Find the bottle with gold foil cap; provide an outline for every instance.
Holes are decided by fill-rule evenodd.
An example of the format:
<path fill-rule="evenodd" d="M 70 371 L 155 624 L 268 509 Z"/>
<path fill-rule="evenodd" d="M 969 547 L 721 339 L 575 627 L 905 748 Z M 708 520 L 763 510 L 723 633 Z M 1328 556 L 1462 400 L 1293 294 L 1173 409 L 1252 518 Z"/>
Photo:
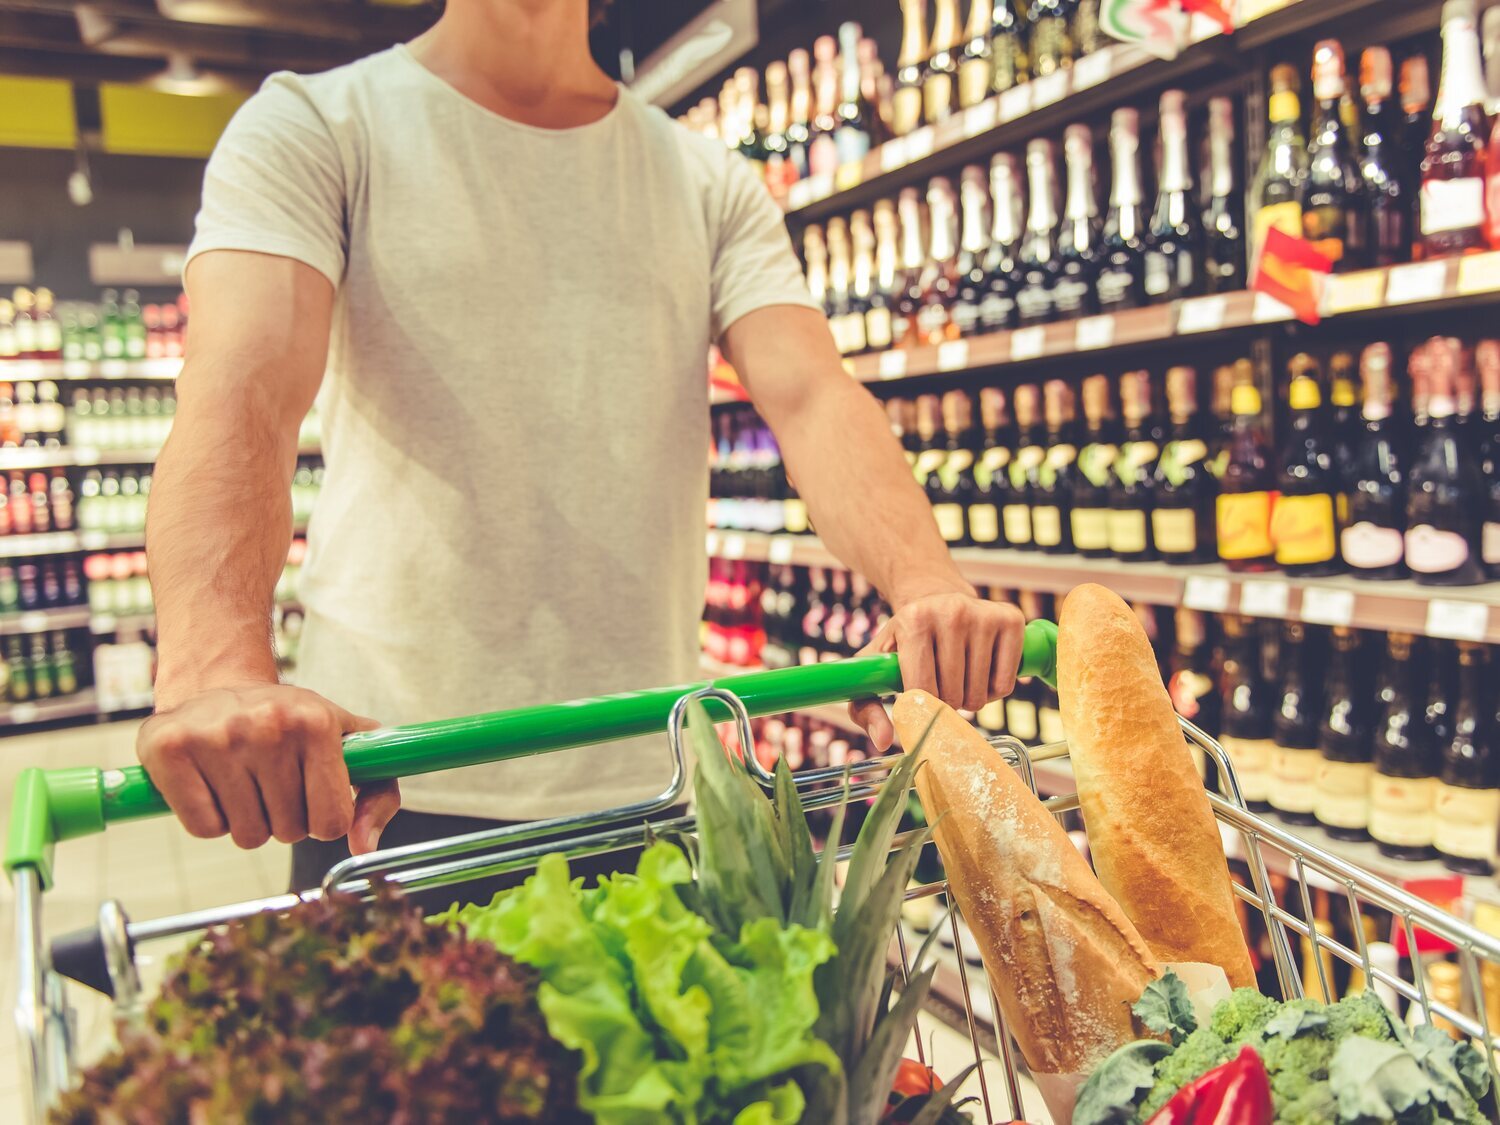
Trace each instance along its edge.
<path fill-rule="evenodd" d="M 1208 466 L 1209 450 L 1198 409 L 1196 369 L 1177 365 L 1166 373 L 1166 391 L 1172 430 L 1156 468 L 1155 503 L 1151 514 L 1154 545 L 1164 562 L 1182 565 L 1212 562 L 1216 557 L 1215 511 L 1219 484 Z"/>
<path fill-rule="evenodd" d="M 1002 530 L 1001 514 L 1010 490 L 1008 466 L 1013 456 L 1015 436 L 1008 420 L 1004 391 L 994 387 L 986 387 L 980 390 L 981 450 L 973 466 L 974 490 L 968 513 L 969 536 L 976 547 L 1003 547 L 1007 542 Z"/>
<path fill-rule="evenodd" d="M 1349 515 L 1340 537 L 1341 554 L 1354 577 L 1371 580 L 1390 580 L 1404 577 L 1405 479 L 1405 445 L 1393 414 L 1395 388 L 1392 379 L 1390 346 L 1382 342 L 1369 345 L 1361 355 L 1360 372 L 1363 390 L 1358 436 L 1351 442 L 1352 454 L 1343 466 L 1349 499 Z"/>
<path fill-rule="evenodd" d="M 1047 456 L 1040 427 L 1040 392 L 1035 384 L 1023 384 L 1014 390 L 1014 412 L 1019 434 L 1016 454 L 1007 467 L 1012 491 L 1002 511 L 1003 528 L 1007 540 L 1013 548 L 1024 550 L 1038 550 L 1033 534 L 1031 507 L 1032 501 L 1031 478 Z"/>
<path fill-rule="evenodd" d="M 1268 231 L 1274 227 L 1296 238 L 1303 237 L 1302 191 L 1307 172 L 1307 151 L 1301 128 L 1300 82 L 1295 67 L 1283 64 L 1273 68 L 1271 75 L 1271 93 L 1268 106 L 1270 125 L 1266 151 L 1259 168 L 1253 195 L 1252 246 L 1252 274 Z"/>
<path fill-rule="evenodd" d="M 934 0 L 933 32 L 923 79 L 923 117 L 926 124 L 935 124 L 951 117 L 957 106 L 957 70 L 960 49 L 963 41 L 963 30 L 959 21 L 958 0 Z"/>
<path fill-rule="evenodd" d="M 1110 380 L 1107 375 L 1097 374 L 1085 378 L 1082 385 L 1082 401 L 1086 432 L 1078 456 L 1072 501 L 1071 530 L 1075 550 L 1087 558 L 1109 557 L 1109 521 L 1111 488 L 1119 438 L 1114 412 Z"/>
<path fill-rule="evenodd" d="M 1232 572 L 1252 572 L 1268 570 L 1274 565 L 1274 546 L 1271 539 L 1271 518 L 1275 477 L 1262 414 L 1262 402 L 1251 365 L 1246 361 L 1236 365 L 1234 386 L 1230 403 L 1233 421 L 1228 457 L 1220 482 L 1220 493 L 1216 506 L 1218 554 Z"/>
<path fill-rule="evenodd" d="M 1033 538 L 1040 549 L 1047 554 L 1068 554 L 1073 552 L 1070 511 L 1078 451 L 1074 431 L 1074 402 L 1072 389 L 1062 379 L 1051 379 L 1043 387 L 1047 450 L 1045 460 L 1032 472 L 1032 510 Z"/>
<path fill-rule="evenodd" d="M 1327 576 L 1344 570 L 1339 548 L 1339 527 L 1336 505 L 1339 483 L 1333 466 L 1332 447 L 1327 432 L 1318 380 L 1318 362 L 1304 353 L 1294 357 L 1290 364 L 1291 379 L 1288 392 L 1290 423 L 1278 457 L 1278 495 L 1272 512 L 1272 534 L 1277 564 L 1290 576 Z"/>
<path fill-rule="evenodd" d="M 1318 729 L 1318 748 L 1322 756 L 1316 775 L 1314 813 L 1320 825 L 1335 839 L 1354 841 L 1368 840 L 1369 792 L 1373 777 L 1373 714 L 1367 685 L 1361 676 L 1360 635 L 1348 627 L 1337 626 L 1332 629 L 1332 656 L 1329 663 Z"/>
<path fill-rule="evenodd" d="M 1455 871 L 1478 876 L 1490 876 L 1495 870 L 1497 840 L 1500 836 L 1500 743 L 1488 700 L 1486 679 L 1490 671 L 1489 647 L 1475 642 L 1459 641 L 1459 682 L 1451 739 L 1441 749 L 1443 762 L 1435 802 L 1435 846 L 1446 866 Z"/>
<path fill-rule="evenodd" d="M 1160 451 L 1160 431 L 1152 412 L 1149 374 L 1143 370 L 1122 375 L 1120 382 L 1121 407 L 1125 425 L 1125 434 L 1115 464 L 1115 479 L 1112 486 L 1109 528 L 1110 550 L 1114 557 L 1123 561 L 1144 561 L 1155 557 L 1151 534 L 1151 513 L 1154 506 L 1155 473 Z"/>
<path fill-rule="evenodd" d="M 928 494 L 942 538 L 950 547 L 970 545 L 972 541 L 969 533 L 967 515 L 974 491 L 973 467 L 975 462 L 972 405 L 968 395 L 959 389 L 942 395 L 941 414 L 947 454 L 946 459 L 928 478 Z"/>

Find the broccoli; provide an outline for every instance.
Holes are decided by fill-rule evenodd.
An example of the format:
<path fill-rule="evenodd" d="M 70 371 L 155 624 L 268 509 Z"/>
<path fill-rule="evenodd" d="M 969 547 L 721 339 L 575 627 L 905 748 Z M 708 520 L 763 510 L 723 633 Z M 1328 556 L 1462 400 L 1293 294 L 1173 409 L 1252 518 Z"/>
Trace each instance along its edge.
<path fill-rule="evenodd" d="M 1214 1034 L 1227 1042 L 1247 1042 L 1260 1033 L 1264 1026 L 1279 1010 L 1278 1003 L 1252 988 L 1239 988 L 1216 1006 L 1211 1016 L 1210 1027 Z"/>
<path fill-rule="evenodd" d="M 1327 1009 L 1330 1019 L 1330 1033 L 1336 1040 L 1352 1034 L 1374 1039 L 1389 1039 L 1394 1037 L 1389 1012 L 1373 992 L 1365 991 L 1345 997 Z"/>
<path fill-rule="evenodd" d="M 1141 1110 L 1141 1118 L 1146 1121 L 1163 1106 L 1180 1087 L 1233 1058 L 1236 1052 L 1209 1028 L 1199 1028 L 1188 1035 L 1176 1050 L 1158 1063 L 1156 1069 L 1156 1080 Z"/>

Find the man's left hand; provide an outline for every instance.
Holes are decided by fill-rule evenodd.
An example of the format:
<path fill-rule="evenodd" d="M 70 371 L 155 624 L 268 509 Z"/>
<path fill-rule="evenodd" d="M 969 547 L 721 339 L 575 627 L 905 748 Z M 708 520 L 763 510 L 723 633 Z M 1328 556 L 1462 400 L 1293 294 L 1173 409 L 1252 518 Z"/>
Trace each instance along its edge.
<path fill-rule="evenodd" d="M 1009 695 L 1014 687 L 1022 653 L 1025 619 L 1017 607 L 958 592 L 944 592 L 918 597 L 902 605 L 860 655 L 895 652 L 898 656 L 905 690 L 926 690 L 956 709 L 977 712 L 989 702 Z M 850 703 L 850 716 L 866 731 L 878 753 L 887 751 L 895 738 L 893 727 L 880 701 L 868 698 Z"/>

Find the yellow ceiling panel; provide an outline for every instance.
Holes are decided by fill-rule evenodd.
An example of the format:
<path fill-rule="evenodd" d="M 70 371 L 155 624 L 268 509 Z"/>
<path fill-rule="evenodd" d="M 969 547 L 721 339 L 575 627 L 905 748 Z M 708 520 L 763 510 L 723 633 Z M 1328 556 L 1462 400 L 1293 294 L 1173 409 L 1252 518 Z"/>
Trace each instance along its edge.
<path fill-rule="evenodd" d="M 210 153 L 232 115 L 249 95 L 241 92 L 192 95 L 168 93 L 140 86 L 100 84 L 103 149 L 108 152 L 142 155 L 204 157 Z"/>
<path fill-rule="evenodd" d="M 0 75 L 0 146 L 71 149 L 76 141 L 76 125 L 72 87 L 67 81 Z"/>

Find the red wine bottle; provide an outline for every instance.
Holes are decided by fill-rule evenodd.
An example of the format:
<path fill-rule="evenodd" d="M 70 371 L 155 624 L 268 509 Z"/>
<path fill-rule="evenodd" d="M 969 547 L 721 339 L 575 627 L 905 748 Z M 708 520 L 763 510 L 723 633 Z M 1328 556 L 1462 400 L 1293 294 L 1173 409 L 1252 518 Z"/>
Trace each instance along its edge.
<path fill-rule="evenodd" d="M 1446 586 L 1475 585 L 1485 580 L 1482 546 L 1486 491 L 1476 456 L 1458 431 L 1456 416 L 1457 373 L 1462 345 L 1454 338 L 1437 338 L 1422 346 L 1427 360 L 1427 423 L 1411 465 L 1407 506 L 1406 557 L 1418 584 Z"/>
<path fill-rule="evenodd" d="M 1481 66 L 1475 0 L 1447 0 L 1443 8 L 1443 63 L 1433 127 L 1422 162 L 1421 232 L 1424 257 L 1436 257 L 1486 248 L 1486 178 L 1488 132 L 1485 111 L 1486 91 Z"/>
<path fill-rule="evenodd" d="M 1363 386 L 1362 430 L 1354 446 L 1354 456 L 1347 469 L 1350 486 L 1350 515 L 1341 535 L 1341 551 L 1355 578 L 1386 580 L 1405 577 L 1404 544 L 1406 490 L 1405 446 L 1392 413 L 1395 392 L 1391 377 L 1391 350 L 1387 343 L 1375 343 L 1366 348 L 1360 361 Z"/>

